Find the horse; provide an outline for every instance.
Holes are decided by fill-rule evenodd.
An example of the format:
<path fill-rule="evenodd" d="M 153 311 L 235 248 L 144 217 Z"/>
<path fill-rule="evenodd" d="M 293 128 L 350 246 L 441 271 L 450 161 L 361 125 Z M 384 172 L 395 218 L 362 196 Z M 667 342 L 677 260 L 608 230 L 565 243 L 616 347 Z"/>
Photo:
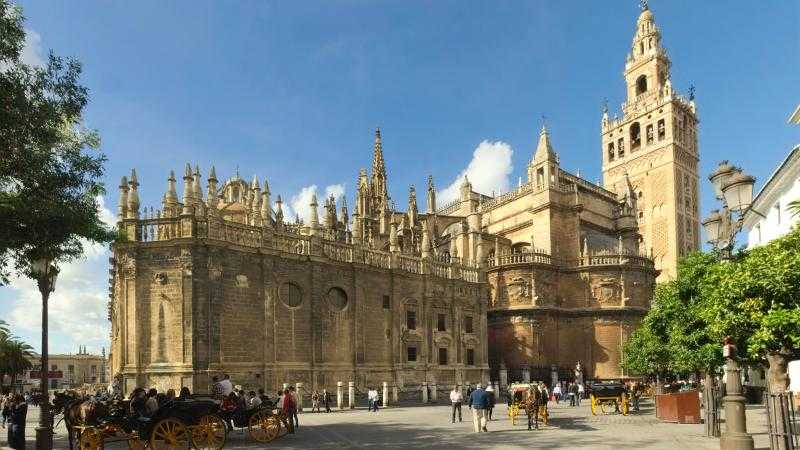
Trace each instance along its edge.
<path fill-rule="evenodd" d="M 56 393 L 53 403 L 53 415 L 62 413 L 68 436 L 70 450 L 73 450 L 73 446 L 74 440 L 80 440 L 80 432 L 75 430 L 74 427 L 82 425 L 98 425 L 99 419 L 108 415 L 108 407 L 104 404 L 93 399 L 88 399 L 74 392 L 67 392 L 65 393 Z"/>
<path fill-rule="evenodd" d="M 528 431 L 532 429 L 532 420 L 536 430 L 539 430 L 539 411 L 542 395 L 536 387 L 531 387 L 527 392 L 527 394 L 524 399 L 520 403 L 520 407 L 524 408 L 527 416 Z"/>

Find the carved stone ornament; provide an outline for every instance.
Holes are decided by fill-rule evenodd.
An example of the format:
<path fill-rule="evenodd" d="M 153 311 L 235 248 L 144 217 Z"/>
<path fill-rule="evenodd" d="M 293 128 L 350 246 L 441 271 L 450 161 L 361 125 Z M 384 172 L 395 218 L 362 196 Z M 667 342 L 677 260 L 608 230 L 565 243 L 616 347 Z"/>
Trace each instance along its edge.
<path fill-rule="evenodd" d="M 211 267 L 208 271 L 209 280 L 216 281 L 222 278 L 223 272 L 220 268 L 215 267 Z"/>
<path fill-rule="evenodd" d="M 530 283 L 526 280 L 522 278 L 514 278 L 508 285 L 508 294 L 510 303 L 528 303 L 530 299 Z"/>
<path fill-rule="evenodd" d="M 619 290 L 619 283 L 617 279 L 608 277 L 597 280 L 593 283 L 592 293 L 593 297 L 601 303 L 609 303 L 617 301 Z"/>
<path fill-rule="evenodd" d="M 166 272 L 156 272 L 154 276 L 154 281 L 159 284 L 163 285 L 167 284 L 168 280 L 168 276 Z"/>
<path fill-rule="evenodd" d="M 248 288 L 249 286 L 249 281 L 247 276 L 243 274 L 236 275 L 235 282 L 236 287 L 241 288 Z"/>

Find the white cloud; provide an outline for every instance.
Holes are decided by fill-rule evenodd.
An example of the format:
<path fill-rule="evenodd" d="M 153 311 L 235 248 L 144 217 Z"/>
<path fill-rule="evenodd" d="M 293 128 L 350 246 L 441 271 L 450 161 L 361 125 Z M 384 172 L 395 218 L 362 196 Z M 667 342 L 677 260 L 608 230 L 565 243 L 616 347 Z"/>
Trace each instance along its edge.
<path fill-rule="evenodd" d="M 324 200 L 332 194 L 339 202 L 339 198 L 345 194 L 345 184 L 334 184 L 326 186 L 325 191 L 325 195 L 321 196 L 318 192 L 318 185 L 312 185 L 303 187 L 300 192 L 293 196 L 289 202 L 283 206 L 285 222 L 293 222 L 297 213 L 306 225 L 310 223 L 311 213 L 310 203 L 313 195 L 317 193 L 317 201 L 318 205 L 317 210 L 318 217 L 321 221 L 323 210 Z"/>
<path fill-rule="evenodd" d="M 45 62 L 42 55 L 41 42 L 42 40 L 40 34 L 31 29 L 25 29 L 26 36 L 25 39 L 25 43 L 21 53 L 21 61 L 26 64 L 34 66 L 44 66 Z"/>
<path fill-rule="evenodd" d="M 485 140 L 478 145 L 473 152 L 473 156 L 466 169 L 462 170 L 450 185 L 437 193 L 437 204 L 442 205 L 458 198 L 459 194 L 459 189 L 466 175 L 472 185 L 474 191 L 488 194 L 494 191 L 507 191 L 510 186 L 510 175 L 513 169 L 512 159 L 513 151 L 510 145 L 501 141 L 491 142 Z"/>
<path fill-rule="evenodd" d="M 103 346 L 109 351 L 109 338 L 110 324 L 107 319 L 108 286 L 107 277 L 109 251 L 107 246 L 85 243 L 85 253 L 83 258 L 61 265 L 54 293 L 50 295 L 48 316 L 50 337 L 49 341 L 51 353 L 77 352 L 78 345 L 86 345 L 89 351 L 99 353 Z M 24 277 L 14 277 L 10 285 L 0 288 L 0 302 L 8 307 L 9 323 L 13 332 L 35 347 L 40 350 L 41 314 L 41 297 L 35 281 Z M 114 224 L 116 216 L 105 206 L 103 197 L 98 197 L 101 220 L 110 225 Z"/>

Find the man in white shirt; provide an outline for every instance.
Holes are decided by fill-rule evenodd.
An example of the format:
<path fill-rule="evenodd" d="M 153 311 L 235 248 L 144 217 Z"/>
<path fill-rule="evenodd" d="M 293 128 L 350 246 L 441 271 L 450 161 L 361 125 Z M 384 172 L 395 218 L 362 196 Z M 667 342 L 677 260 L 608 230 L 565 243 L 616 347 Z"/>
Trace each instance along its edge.
<path fill-rule="evenodd" d="M 378 391 L 371 387 L 368 391 L 368 397 L 369 411 L 378 412 L 378 404 L 379 398 Z"/>
<path fill-rule="evenodd" d="M 462 422 L 462 415 L 461 408 L 463 399 L 461 391 L 457 384 L 450 393 L 450 398 L 452 406 L 452 423 L 455 423 L 456 413 L 458 411 L 458 418 L 459 422 Z"/>
<path fill-rule="evenodd" d="M 229 396 L 231 392 L 233 392 L 234 387 L 233 386 L 229 376 L 226 374 L 223 375 L 223 380 L 219 382 L 222 389 L 222 395 L 225 397 Z"/>
<path fill-rule="evenodd" d="M 261 398 L 257 395 L 256 395 L 255 391 L 251 391 L 249 392 L 250 398 L 248 402 L 248 409 L 255 409 L 259 407 L 262 403 L 262 402 Z"/>

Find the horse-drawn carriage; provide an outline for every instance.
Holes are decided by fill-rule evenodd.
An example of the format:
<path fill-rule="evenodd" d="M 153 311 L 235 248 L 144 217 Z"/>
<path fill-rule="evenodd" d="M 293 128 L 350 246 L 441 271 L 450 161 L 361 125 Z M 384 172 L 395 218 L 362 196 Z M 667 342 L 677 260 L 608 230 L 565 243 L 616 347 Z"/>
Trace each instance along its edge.
<path fill-rule="evenodd" d="M 260 442 L 268 442 L 280 435 L 281 419 L 272 412 L 272 404 L 245 410 L 223 411 L 217 402 L 207 397 L 191 397 L 167 401 L 150 417 L 140 417 L 128 413 L 129 401 L 113 400 L 103 402 L 92 400 L 87 401 L 77 400 L 63 403 L 65 417 L 76 416 L 66 421 L 72 447 L 73 432 L 78 435 L 78 447 L 82 450 L 101 450 L 106 442 L 126 441 L 129 449 L 138 450 L 147 447 L 154 450 L 171 449 L 219 450 L 224 447 L 229 429 L 226 422 L 238 428 L 247 428 L 251 437 Z M 92 414 L 71 414 L 70 410 L 83 407 L 90 402 Z"/>
<path fill-rule="evenodd" d="M 512 383 L 508 388 L 509 401 L 508 414 L 512 422 L 512 426 L 516 424 L 516 419 L 521 411 L 525 411 L 528 418 L 528 429 L 531 430 L 533 425 L 537 430 L 540 417 L 545 426 L 549 424 L 549 415 L 547 407 L 547 399 L 539 390 L 535 384 L 521 383 Z"/>
<path fill-rule="evenodd" d="M 616 381 L 602 381 L 589 384 L 589 392 L 591 403 L 591 411 L 594 416 L 600 412 L 607 414 L 606 408 L 610 408 L 613 404 L 615 412 L 620 412 L 624 415 L 628 414 L 630 407 L 630 399 L 628 394 L 626 385 Z"/>

